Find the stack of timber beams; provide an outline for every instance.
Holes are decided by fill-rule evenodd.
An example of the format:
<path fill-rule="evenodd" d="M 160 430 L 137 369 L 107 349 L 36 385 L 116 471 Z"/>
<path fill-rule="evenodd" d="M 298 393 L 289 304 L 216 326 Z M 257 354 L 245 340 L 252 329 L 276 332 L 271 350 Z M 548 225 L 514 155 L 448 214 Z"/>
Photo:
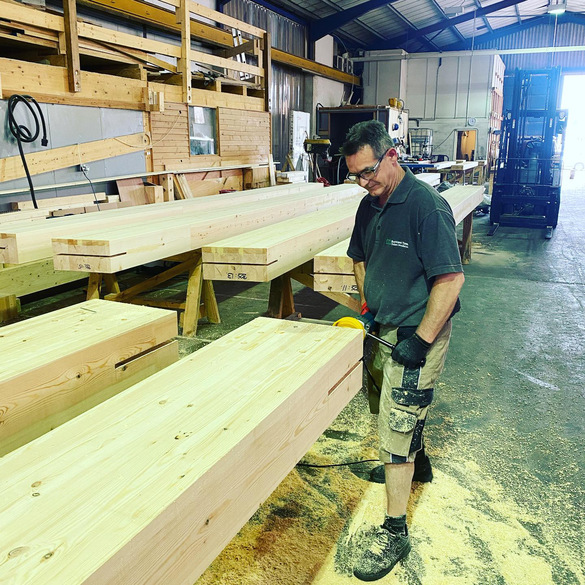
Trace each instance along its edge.
<path fill-rule="evenodd" d="M 354 226 L 356 209 L 365 192 L 361 187 L 355 185 L 355 195 L 352 201 L 259 229 L 215 242 L 202 248 L 203 270 L 203 277 L 208 280 L 245 280 L 257 282 L 265 282 L 270 281 L 302 265 L 313 258 L 315 254 L 348 237 Z"/>
<path fill-rule="evenodd" d="M 362 336 L 359 331 L 314 324 L 258 318 L 43 436 L 0 459 L 0 558 L 0 582 L 22 585 L 155 584 L 191 585 L 288 473 L 361 387 Z"/>
<path fill-rule="evenodd" d="M 193 208 L 184 207 L 178 216 L 149 218 L 142 216 L 139 222 L 125 222 L 120 225 L 103 225 L 96 229 L 85 231 L 77 230 L 69 234 L 64 233 L 53 238 L 54 266 L 60 270 L 76 270 L 109 274 L 154 261 L 196 250 L 214 241 L 318 210 L 331 207 L 355 198 L 358 187 L 350 185 L 341 185 L 324 189 L 310 187 L 284 197 L 270 197 L 257 201 L 246 201 L 235 205 L 230 197 L 213 200 L 221 204 L 205 210 L 205 203 L 211 198 L 180 201 L 184 205 L 191 203 Z"/>
<path fill-rule="evenodd" d="M 0 350 L 3 356 L 0 374 L 0 456 L 23 445 L 172 363 L 178 360 L 177 342 L 171 339 L 178 334 L 175 312 L 147 307 L 125 306 L 101 300 L 92 300 L 3 327 L 0 339 Z"/>
<path fill-rule="evenodd" d="M 349 238 L 317 254 L 314 260 L 314 290 L 322 292 L 333 292 L 354 293 L 358 292 L 353 270 L 353 261 L 347 255 L 349 244 Z M 444 191 L 440 194 L 449 204 L 452 210 L 456 224 L 467 219 L 471 223 L 473 210 L 483 201 L 484 186 L 456 186 Z"/>
<path fill-rule="evenodd" d="M 176 201 L 137 207 L 102 211 L 99 215 L 68 217 L 36 222 L 13 222 L 8 226 L 0 226 L 0 262 L 16 264 L 51 258 L 53 254 L 51 239 L 62 234 L 73 235 L 105 226 L 122 225 L 129 225 L 151 219 L 182 216 L 189 210 L 195 213 L 205 209 L 217 209 L 252 201 L 258 201 L 300 192 L 301 188 L 297 186 L 287 186 L 279 189 L 263 189 L 229 194 L 229 198 L 225 195 L 211 196 L 202 200 Z M 319 189 L 321 185 L 317 183 L 303 187 L 308 190 L 312 187 Z"/>

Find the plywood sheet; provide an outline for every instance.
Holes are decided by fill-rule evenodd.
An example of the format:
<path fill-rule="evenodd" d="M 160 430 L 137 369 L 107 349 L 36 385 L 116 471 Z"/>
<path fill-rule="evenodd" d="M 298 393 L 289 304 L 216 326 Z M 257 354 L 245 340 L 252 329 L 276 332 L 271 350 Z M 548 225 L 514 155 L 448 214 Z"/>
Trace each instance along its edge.
<path fill-rule="evenodd" d="M 140 585 L 159 583 L 191 585 L 327 427 L 361 386 L 362 337 L 360 331 L 319 325 L 258 318 L 0 460 L 0 521 L 2 528 L 0 535 L 0 580 L 21 585 L 85 584 Z"/>
<path fill-rule="evenodd" d="M 132 178 L 128 179 L 117 180 L 116 183 L 120 197 L 120 201 L 129 203 L 131 205 L 144 205 L 149 203 L 146 193 L 145 187 L 142 178 Z"/>

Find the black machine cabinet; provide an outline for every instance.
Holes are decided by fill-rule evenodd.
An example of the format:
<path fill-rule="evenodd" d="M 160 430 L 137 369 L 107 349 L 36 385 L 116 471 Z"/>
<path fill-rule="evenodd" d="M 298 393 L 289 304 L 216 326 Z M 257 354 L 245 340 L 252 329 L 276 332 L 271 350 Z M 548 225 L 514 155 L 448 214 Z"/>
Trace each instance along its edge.
<path fill-rule="evenodd" d="M 563 149 L 567 118 L 567 111 L 558 109 L 560 86 L 560 68 L 541 70 L 516 70 L 514 81 L 511 109 L 507 110 L 503 121 L 500 148 L 500 156 L 497 162 L 491 202 L 490 221 L 492 225 L 489 234 L 493 234 L 499 225 L 547 229 L 545 237 L 550 238 L 558 220 L 560 200 Z"/>

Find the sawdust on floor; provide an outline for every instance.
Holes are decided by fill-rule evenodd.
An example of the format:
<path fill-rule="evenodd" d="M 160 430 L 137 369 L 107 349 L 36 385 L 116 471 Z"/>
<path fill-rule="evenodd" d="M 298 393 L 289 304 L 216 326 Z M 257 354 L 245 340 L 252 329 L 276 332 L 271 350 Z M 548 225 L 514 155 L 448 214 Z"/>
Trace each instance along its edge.
<path fill-rule="evenodd" d="M 409 557 L 379 583 L 399 585 L 579 585 L 585 582 L 582 560 L 583 540 L 579 541 L 579 530 L 559 535 L 548 526 L 557 510 L 547 510 L 547 501 L 538 506 L 532 498 L 524 504 L 510 491 L 509 480 L 498 474 L 498 470 L 485 465 L 480 453 L 461 453 L 461 438 L 455 434 L 441 437 L 440 452 L 427 447 L 434 463 L 433 484 L 414 484 L 407 514 L 414 547 Z M 319 469 L 299 467 L 294 469 L 199 579 L 196 585 L 338 585 L 356 581 L 351 572 L 354 561 L 383 518 L 385 499 L 385 486 L 367 481 L 368 473 L 377 463 L 368 463 L 361 466 Z M 365 398 L 360 392 L 305 457 L 303 461 L 319 464 L 375 458 L 377 441 L 374 417 L 368 414 Z M 566 501 L 567 517 L 577 518 L 583 513 Z M 531 478 L 535 490 L 541 489 Z"/>
<path fill-rule="evenodd" d="M 324 468 L 296 467 L 285 479 L 199 579 L 196 585 L 250 585 L 254 584 L 295 585 L 311 583 L 357 507 L 370 484 L 358 477 L 357 472 L 367 476 L 376 463 L 368 462 L 357 466 Z M 376 444 L 374 432 L 375 419 L 371 416 L 357 416 L 356 411 L 366 408 L 364 395 L 359 394 L 304 457 L 302 462 L 319 465 L 376 458 Z M 355 420 L 362 420 L 356 427 Z"/>

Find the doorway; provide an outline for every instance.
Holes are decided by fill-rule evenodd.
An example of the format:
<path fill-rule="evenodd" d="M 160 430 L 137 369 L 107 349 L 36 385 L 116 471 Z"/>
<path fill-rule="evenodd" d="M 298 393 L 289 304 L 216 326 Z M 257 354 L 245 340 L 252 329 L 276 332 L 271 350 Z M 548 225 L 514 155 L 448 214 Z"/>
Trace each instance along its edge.
<path fill-rule="evenodd" d="M 459 160 L 471 161 L 475 159 L 475 154 L 477 134 L 477 130 L 459 130 L 457 133 L 456 159 Z"/>
<path fill-rule="evenodd" d="M 585 111 L 583 107 L 583 97 L 585 93 L 585 75 L 572 75 L 566 74 L 563 78 L 561 104 L 560 108 L 568 110 L 567 125 L 563 158 L 563 183 L 567 185 L 566 179 L 574 178 L 570 183 L 574 186 L 585 186 Z"/>

